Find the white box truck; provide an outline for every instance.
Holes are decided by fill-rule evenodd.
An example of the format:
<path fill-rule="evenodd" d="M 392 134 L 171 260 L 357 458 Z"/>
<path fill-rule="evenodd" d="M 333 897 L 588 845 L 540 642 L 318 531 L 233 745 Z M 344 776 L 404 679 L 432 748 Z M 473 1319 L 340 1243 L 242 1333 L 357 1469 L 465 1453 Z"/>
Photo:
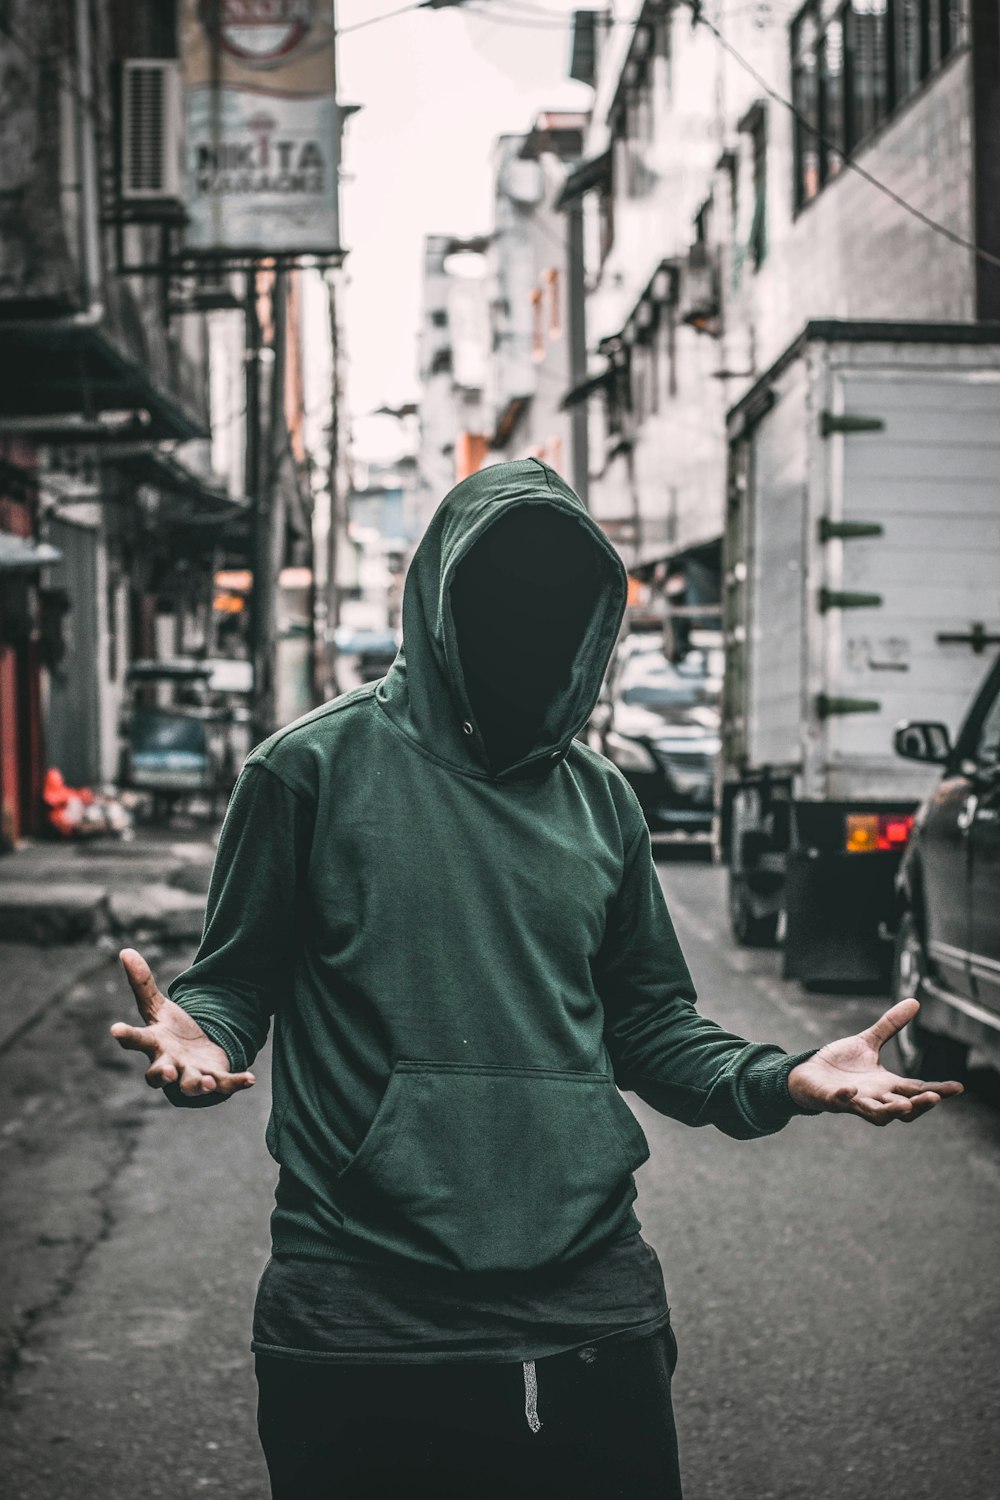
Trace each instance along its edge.
<path fill-rule="evenodd" d="M 730 411 L 723 606 L 726 652 L 717 847 L 728 870 L 731 923 L 736 940 L 747 945 L 783 944 L 785 975 L 809 985 L 880 981 L 887 973 L 894 911 L 894 878 L 917 806 L 934 784 L 936 771 L 894 754 L 893 729 L 902 719 L 943 720 L 954 733 L 1000 642 L 1000 325 L 890 323 L 814 321 Z"/>

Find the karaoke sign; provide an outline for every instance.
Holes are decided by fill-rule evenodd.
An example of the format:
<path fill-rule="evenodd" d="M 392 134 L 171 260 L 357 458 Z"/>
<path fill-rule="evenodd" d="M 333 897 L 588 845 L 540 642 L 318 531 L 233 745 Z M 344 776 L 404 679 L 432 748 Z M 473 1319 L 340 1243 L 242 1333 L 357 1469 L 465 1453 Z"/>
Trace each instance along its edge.
<path fill-rule="evenodd" d="M 338 121 L 336 105 L 333 9 L 328 0 L 185 0 L 182 48 L 186 95 L 189 226 L 186 239 L 190 248 L 246 257 L 333 253 L 339 249 L 338 194 Z"/>

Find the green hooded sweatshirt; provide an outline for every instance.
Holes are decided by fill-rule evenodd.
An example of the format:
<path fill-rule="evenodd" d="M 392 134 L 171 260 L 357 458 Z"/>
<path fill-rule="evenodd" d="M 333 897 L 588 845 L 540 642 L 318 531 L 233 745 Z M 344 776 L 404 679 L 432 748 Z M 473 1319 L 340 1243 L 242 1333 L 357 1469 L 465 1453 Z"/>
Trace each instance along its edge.
<path fill-rule="evenodd" d="M 488 467 L 457 485 L 438 509 L 411 563 L 404 596 L 403 647 L 385 678 L 324 705 L 253 750 L 234 791 L 219 845 L 200 952 L 169 990 L 240 1070 L 252 1064 L 274 1017 L 273 1102 L 266 1143 L 281 1167 L 271 1228 L 276 1253 L 476 1271 L 529 1271 L 596 1250 L 635 1222 L 633 1173 L 649 1155 L 643 1132 L 617 1089 L 633 1090 L 658 1110 L 690 1125 L 712 1124 L 740 1140 L 774 1133 L 797 1111 L 786 1088 L 793 1059 L 776 1046 L 748 1044 L 701 1015 L 653 865 L 648 834 L 636 799 L 614 766 L 575 738 L 591 713 L 623 616 L 627 581 L 617 554 L 557 473 L 534 459 Z M 514 598 L 507 618 L 483 606 L 489 639 L 459 641 L 452 604 L 457 570 L 492 525 L 525 505 L 570 518 L 587 540 L 596 598 L 561 676 L 513 764 L 492 764 L 464 674 L 477 645 L 501 660 L 504 635 L 521 618 Z M 551 597 L 560 599 L 559 555 L 551 556 Z"/>

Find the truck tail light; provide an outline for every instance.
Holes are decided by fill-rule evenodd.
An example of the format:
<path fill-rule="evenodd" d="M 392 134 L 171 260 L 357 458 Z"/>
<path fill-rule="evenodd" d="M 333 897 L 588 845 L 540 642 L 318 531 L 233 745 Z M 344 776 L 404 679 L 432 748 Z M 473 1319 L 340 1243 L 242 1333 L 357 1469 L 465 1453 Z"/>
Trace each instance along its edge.
<path fill-rule="evenodd" d="M 914 823 L 914 816 L 910 814 L 888 814 L 848 813 L 845 820 L 845 852 L 858 853 L 897 850 L 905 846 Z"/>

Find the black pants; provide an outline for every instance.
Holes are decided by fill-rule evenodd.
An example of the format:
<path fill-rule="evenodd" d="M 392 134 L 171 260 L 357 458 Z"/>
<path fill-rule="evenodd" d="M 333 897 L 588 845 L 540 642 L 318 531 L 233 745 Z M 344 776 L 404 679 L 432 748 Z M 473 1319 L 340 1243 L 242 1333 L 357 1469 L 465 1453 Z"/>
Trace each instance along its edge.
<path fill-rule="evenodd" d="M 538 1360 L 533 1370 L 537 1396 L 537 1432 L 529 1421 L 531 1373 L 520 1364 L 476 1365 L 338 1366 L 257 1356 L 258 1428 L 270 1474 L 273 1500 L 536 1500 L 682 1500 L 670 1389 L 677 1348 L 670 1328 L 636 1341 L 606 1343 Z"/>

